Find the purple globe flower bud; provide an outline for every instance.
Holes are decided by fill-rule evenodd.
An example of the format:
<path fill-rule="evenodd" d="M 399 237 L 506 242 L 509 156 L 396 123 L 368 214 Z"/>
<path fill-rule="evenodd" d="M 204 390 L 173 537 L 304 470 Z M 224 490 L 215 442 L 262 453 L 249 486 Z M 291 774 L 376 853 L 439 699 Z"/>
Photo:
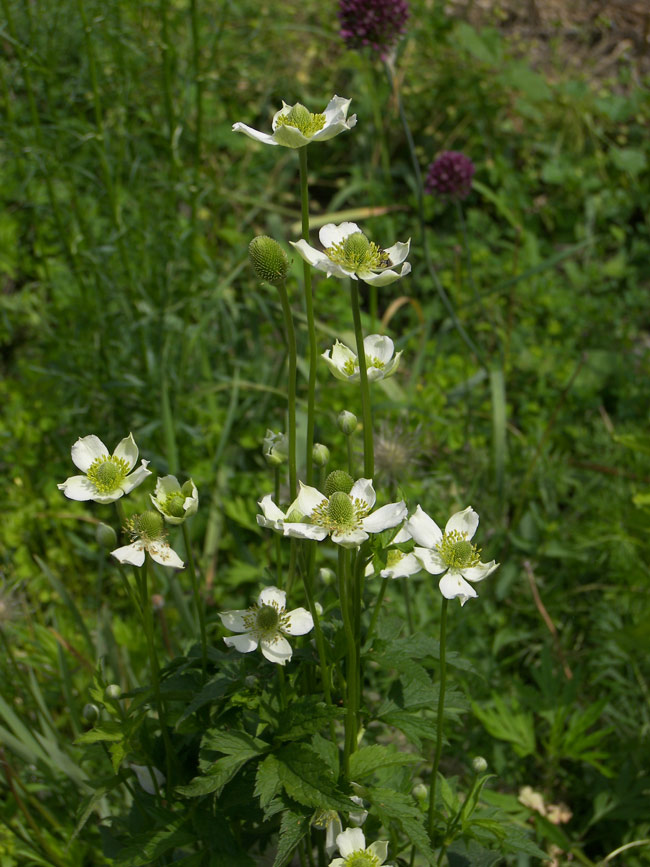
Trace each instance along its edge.
<path fill-rule="evenodd" d="M 382 59 L 386 58 L 405 30 L 409 14 L 408 0 L 340 0 L 338 15 L 341 24 L 340 35 L 350 50 L 368 47 L 380 54 Z"/>
<path fill-rule="evenodd" d="M 462 199 L 466 197 L 470 192 L 475 169 L 474 165 L 470 158 L 459 152 L 448 151 L 443 153 L 434 160 L 429 167 L 425 185 L 426 192 L 444 197 Z"/>

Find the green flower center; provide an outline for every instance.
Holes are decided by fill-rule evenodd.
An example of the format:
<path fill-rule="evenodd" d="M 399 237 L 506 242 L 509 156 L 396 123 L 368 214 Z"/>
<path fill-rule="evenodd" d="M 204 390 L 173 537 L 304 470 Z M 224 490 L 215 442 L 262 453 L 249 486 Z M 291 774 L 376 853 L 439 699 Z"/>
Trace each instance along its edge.
<path fill-rule="evenodd" d="M 87 477 L 94 485 L 98 492 L 103 493 L 110 493 L 118 489 L 128 473 L 130 468 L 126 461 L 115 456 L 106 456 L 95 459 L 87 471 Z"/>
<path fill-rule="evenodd" d="M 287 114 L 281 115 L 277 118 L 276 125 L 276 129 L 280 126 L 290 126 L 299 130 L 305 137 L 309 138 L 322 129 L 325 125 L 326 118 L 324 113 L 315 114 L 310 112 L 303 104 L 296 103 Z"/>
<path fill-rule="evenodd" d="M 344 860 L 345 867 L 379 867 L 380 862 L 378 857 L 366 850 L 354 852 Z"/>
<path fill-rule="evenodd" d="M 259 631 L 263 633 L 276 630 L 279 620 L 279 615 L 277 609 L 270 605 L 264 605 L 258 609 L 256 617 L 256 625 Z"/>
<path fill-rule="evenodd" d="M 388 551 L 386 564 L 389 568 L 396 565 L 404 558 L 404 553 L 397 549 L 393 549 Z"/>
<path fill-rule="evenodd" d="M 181 491 L 176 491 L 169 494 L 161 504 L 162 511 L 168 516 L 180 518 L 184 516 L 185 512 L 184 505 L 185 497 Z"/>
<path fill-rule="evenodd" d="M 334 244 L 325 249 L 325 253 L 330 260 L 349 271 L 358 272 L 367 272 L 373 269 L 379 269 L 390 265 L 390 260 L 386 253 L 371 241 L 361 232 L 354 232 L 342 241 Z"/>
<path fill-rule="evenodd" d="M 385 366 L 384 362 L 378 358 L 370 356 L 366 356 L 366 362 L 368 368 L 373 367 L 377 369 L 383 370 Z"/>
<path fill-rule="evenodd" d="M 331 533 L 338 532 L 348 532 L 361 529 L 363 519 L 370 510 L 367 502 L 358 498 L 353 499 L 346 493 L 342 491 L 335 491 L 329 499 L 324 499 L 313 511 L 311 517 L 312 523 L 325 528 Z"/>
<path fill-rule="evenodd" d="M 453 569 L 466 568 L 476 566 L 480 561 L 480 549 L 470 543 L 467 539 L 467 534 L 455 530 L 448 533 L 444 533 L 442 540 L 434 547 L 443 561 L 449 568 Z"/>
<path fill-rule="evenodd" d="M 273 602 L 272 604 L 255 605 L 247 611 L 243 618 L 244 624 L 247 630 L 251 631 L 258 639 L 264 639 L 271 642 L 279 637 L 281 629 L 286 628 L 289 624 L 289 619 L 284 609 L 278 607 L 277 603 Z"/>
<path fill-rule="evenodd" d="M 126 524 L 126 528 L 132 537 L 141 539 L 143 542 L 147 543 L 161 540 L 165 538 L 164 524 L 162 516 L 156 511 L 147 511 L 141 514 L 132 516 Z"/>
<path fill-rule="evenodd" d="M 326 496 L 330 497 L 336 492 L 343 492 L 348 495 L 353 487 L 354 481 L 351 475 L 345 471 L 341 470 L 333 470 L 327 477 L 325 481 L 324 491 Z"/>
<path fill-rule="evenodd" d="M 351 376 L 359 371 L 358 360 L 356 357 L 352 359 L 350 358 L 345 361 L 343 365 L 343 371 L 347 376 Z"/>

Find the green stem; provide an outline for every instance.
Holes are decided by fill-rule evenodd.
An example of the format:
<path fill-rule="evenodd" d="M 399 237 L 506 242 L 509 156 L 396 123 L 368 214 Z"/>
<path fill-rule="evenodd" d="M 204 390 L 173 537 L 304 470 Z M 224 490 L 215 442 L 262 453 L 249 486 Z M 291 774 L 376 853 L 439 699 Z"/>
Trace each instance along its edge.
<path fill-rule="evenodd" d="M 374 449 L 369 385 L 361 321 L 359 297 L 358 281 L 350 279 L 350 295 L 360 375 L 364 446 L 364 476 L 369 479 L 373 479 L 374 471 Z"/>
<path fill-rule="evenodd" d="M 357 728 L 356 698 L 357 694 L 357 684 L 356 645 L 353 627 L 353 603 L 350 582 L 350 551 L 339 545 L 338 558 L 339 593 L 346 643 L 347 658 L 346 677 L 347 685 L 344 752 L 343 761 L 343 773 L 346 781 L 350 780 L 350 756 L 356 748 Z"/>
<path fill-rule="evenodd" d="M 406 611 L 408 626 L 410 635 L 413 635 L 414 631 L 414 627 L 410 594 L 410 590 L 408 577 L 402 580 L 402 589 Z"/>
<path fill-rule="evenodd" d="M 306 485 L 313 485 L 313 470 L 312 453 L 314 437 L 315 417 L 315 400 L 317 349 L 316 335 L 314 317 L 311 272 L 311 266 L 305 261 L 303 265 L 305 303 L 308 333 L 309 353 L 306 452 Z M 309 242 L 309 202 L 307 156 L 306 146 L 298 149 L 300 164 L 301 209 L 302 217 L 302 238 Z"/>
<path fill-rule="evenodd" d="M 274 533 L 274 540 L 276 559 L 276 586 L 281 589 L 283 585 L 282 570 L 282 540 L 280 534 Z M 280 466 L 274 466 L 274 501 L 279 507 L 280 503 Z"/>
<path fill-rule="evenodd" d="M 199 623 L 201 639 L 202 659 L 202 671 L 203 681 L 206 677 L 207 661 L 207 644 L 204 606 L 199 591 L 198 579 L 196 573 L 194 558 L 186 522 L 184 521 L 182 525 L 183 535 L 192 587 L 195 605 L 197 612 Z"/>
<path fill-rule="evenodd" d="M 193 271 L 197 257 L 195 248 L 196 238 L 197 204 L 198 200 L 203 128 L 203 79 L 201 71 L 201 54 L 200 33 L 198 9 L 198 0 L 191 0 L 191 22 L 193 67 L 195 90 L 196 125 L 195 130 L 193 186 L 191 193 L 191 234 L 192 242 L 191 259 Z"/>
<path fill-rule="evenodd" d="M 374 632 L 378 618 L 389 580 L 389 577 L 384 577 L 375 603 L 375 604 L 370 624 L 365 637 L 366 644 L 370 640 Z"/>
<path fill-rule="evenodd" d="M 285 283 L 277 285 L 283 312 L 289 359 L 288 386 L 288 432 L 290 501 L 294 501 L 297 495 L 296 444 L 296 375 L 297 353 L 296 338 L 291 309 Z M 311 463 L 311 448 L 308 454 L 308 463 Z"/>
<path fill-rule="evenodd" d="M 446 682 L 446 623 L 448 603 L 448 599 L 443 598 L 441 610 L 440 633 L 440 671 L 439 694 L 437 716 L 436 743 L 432 766 L 432 772 L 430 790 L 430 797 L 428 813 L 428 830 L 432 845 L 434 845 L 435 803 L 438 770 L 442 749 L 444 705 Z"/>
<path fill-rule="evenodd" d="M 347 445 L 348 467 L 348 471 L 350 475 L 354 478 L 355 477 L 354 468 L 354 462 L 352 442 L 352 435 L 347 436 Z"/>

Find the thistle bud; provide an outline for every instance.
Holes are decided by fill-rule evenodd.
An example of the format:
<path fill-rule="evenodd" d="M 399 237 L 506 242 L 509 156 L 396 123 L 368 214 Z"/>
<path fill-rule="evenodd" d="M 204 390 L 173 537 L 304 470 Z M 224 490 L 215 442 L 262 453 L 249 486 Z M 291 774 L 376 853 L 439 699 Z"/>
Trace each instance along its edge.
<path fill-rule="evenodd" d="M 254 238 L 249 245 L 249 257 L 253 268 L 257 276 L 262 280 L 274 285 L 282 284 L 285 280 L 289 269 L 289 260 L 281 246 L 272 238 L 262 235 Z"/>
<path fill-rule="evenodd" d="M 314 464 L 319 467 L 325 467 L 329 461 L 330 457 L 330 450 L 324 445 L 319 443 L 315 443 L 312 450 L 312 459 Z"/>
<path fill-rule="evenodd" d="M 117 535 L 114 529 L 109 525 L 100 522 L 96 527 L 95 536 L 98 545 L 111 551 L 117 545 Z"/>
<path fill-rule="evenodd" d="M 357 417 L 349 411 L 343 410 L 338 417 L 338 428 L 347 436 L 352 435 L 356 430 L 358 422 Z"/>

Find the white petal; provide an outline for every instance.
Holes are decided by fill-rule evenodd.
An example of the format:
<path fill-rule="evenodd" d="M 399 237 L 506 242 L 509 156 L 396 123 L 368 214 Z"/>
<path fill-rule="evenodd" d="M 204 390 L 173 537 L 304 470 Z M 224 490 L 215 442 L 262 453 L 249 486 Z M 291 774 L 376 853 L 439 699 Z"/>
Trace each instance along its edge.
<path fill-rule="evenodd" d="M 348 381 L 354 378 L 354 374 L 350 375 L 346 374 L 339 365 L 334 362 L 330 356 L 330 350 L 327 350 L 322 356 L 335 378 L 341 381 Z"/>
<path fill-rule="evenodd" d="M 144 481 L 147 476 L 151 474 L 151 471 L 147 469 L 148 461 L 143 459 L 141 462 L 141 466 L 136 469 L 128 476 L 124 480 L 120 486 L 121 490 L 124 494 L 128 494 L 132 490 Z"/>
<path fill-rule="evenodd" d="M 379 859 L 379 864 L 383 865 L 386 859 L 388 850 L 388 843 L 385 841 L 376 841 L 369 845 L 367 852 L 368 851 Z"/>
<path fill-rule="evenodd" d="M 443 536 L 442 532 L 436 523 L 418 505 L 414 514 L 408 520 L 406 526 L 412 537 L 419 545 L 429 548 L 432 548 L 440 542 Z"/>
<path fill-rule="evenodd" d="M 139 567 L 143 565 L 145 557 L 144 545 L 141 541 L 137 541 L 129 545 L 121 547 L 111 552 L 111 553 L 120 563 L 133 565 Z"/>
<path fill-rule="evenodd" d="M 409 253 L 410 245 L 410 238 L 406 243 L 398 242 L 390 248 L 386 248 L 384 252 L 387 254 L 390 259 L 392 266 L 396 266 L 404 262 Z"/>
<path fill-rule="evenodd" d="M 363 529 L 370 533 L 378 533 L 382 531 L 396 526 L 406 518 L 407 514 L 407 507 L 403 500 L 397 503 L 392 503 L 385 505 L 363 519 L 362 523 Z"/>
<path fill-rule="evenodd" d="M 285 116 L 290 113 L 293 106 L 288 104 L 282 99 L 282 108 L 275 113 L 272 120 L 272 128 L 274 132 L 277 127 L 278 120 L 281 116 Z"/>
<path fill-rule="evenodd" d="M 349 828 L 337 836 L 337 845 L 341 855 L 345 858 L 357 851 L 363 851 L 365 848 L 365 838 L 363 832 L 358 828 Z"/>
<path fill-rule="evenodd" d="M 335 95 L 330 101 L 326 107 L 324 113 L 325 115 L 326 125 L 339 120 L 345 120 L 349 107 L 351 103 L 351 99 L 346 99 Z M 350 118 L 349 124 L 353 118 Z"/>
<path fill-rule="evenodd" d="M 181 490 L 181 486 L 177 478 L 173 475 L 166 475 L 157 479 L 154 495 L 156 499 L 165 500 L 170 494 L 182 491 Z"/>
<path fill-rule="evenodd" d="M 78 469 L 85 473 L 96 459 L 109 456 L 108 450 L 102 441 L 96 435 L 89 435 L 77 440 L 73 445 L 71 451 L 71 457 L 73 462 Z"/>
<path fill-rule="evenodd" d="M 415 547 L 413 553 L 420 561 L 426 570 L 431 574 L 440 574 L 448 568 L 446 563 L 442 559 L 436 550 L 427 548 Z"/>
<path fill-rule="evenodd" d="M 241 633 L 246 632 L 250 627 L 245 624 L 244 619 L 249 613 L 249 609 L 236 610 L 221 612 L 218 613 L 224 626 L 231 631 Z"/>
<path fill-rule="evenodd" d="M 344 222 L 338 225 L 331 223 L 324 225 L 319 232 L 319 240 L 325 249 L 341 242 L 350 235 L 361 231 L 357 224 L 353 222 Z"/>
<path fill-rule="evenodd" d="M 353 530 L 351 531 L 333 532 L 331 537 L 333 542 L 340 545 L 345 548 L 354 548 L 358 547 L 369 537 L 367 533 L 362 530 Z"/>
<path fill-rule="evenodd" d="M 183 506 L 185 513 L 185 517 L 189 517 L 197 512 L 199 502 L 198 491 L 192 480 L 192 492 L 191 496 L 185 498 Z"/>
<path fill-rule="evenodd" d="M 325 266 L 327 267 L 331 264 L 329 259 L 323 252 L 318 250 L 310 245 L 303 238 L 297 242 L 290 242 L 292 246 L 296 249 L 302 258 L 311 265 L 317 267 Z"/>
<path fill-rule="evenodd" d="M 282 628 L 282 631 L 290 635 L 296 636 L 306 634 L 313 628 L 314 624 L 311 613 L 302 607 L 286 613 L 288 624 Z"/>
<path fill-rule="evenodd" d="M 180 569 L 184 569 L 184 563 L 179 556 L 167 543 L 161 542 L 152 542 L 147 546 L 147 550 L 153 560 L 160 564 L 171 568 Z"/>
<path fill-rule="evenodd" d="M 273 586 L 270 586 L 262 590 L 258 598 L 258 603 L 260 606 L 267 605 L 273 606 L 283 610 L 286 608 L 286 592 Z"/>
<path fill-rule="evenodd" d="M 358 499 L 366 503 L 369 509 L 372 509 L 376 501 L 376 496 L 371 479 L 361 478 L 354 483 L 350 492 L 350 496 L 352 500 Z"/>
<path fill-rule="evenodd" d="M 400 544 L 410 540 L 412 537 L 410 533 L 407 528 L 407 524 L 404 524 L 402 528 L 398 532 L 396 536 L 392 540 L 392 544 Z"/>
<path fill-rule="evenodd" d="M 154 783 L 154 778 L 159 787 L 165 783 L 165 776 L 161 771 L 154 767 L 150 769 L 146 766 L 133 763 L 129 763 L 129 766 L 134 772 L 142 789 L 148 794 L 153 795 L 156 793 L 156 786 Z"/>
<path fill-rule="evenodd" d="M 238 651 L 242 653 L 247 653 L 256 649 L 258 645 L 258 640 L 250 634 L 246 633 L 233 636 L 227 636 L 223 639 L 225 644 L 230 647 L 234 647 Z"/>
<path fill-rule="evenodd" d="M 253 139 L 262 143 L 272 145 L 278 145 L 273 136 L 266 133 L 261 132 L 250 127 L 245 124 L 238 122 L 233 125 L 232 130 L 234 132 L 241 132 Z"/>
<path fill-rule="evenodd" d="M 479 520 L 478 515 L 471 506 L 463 510 L 454 514 L 448 521 L 445 528 L 445 533 L 449 533 L 455 531 L 465 535 L 468 540 L 472 539 L 478 526 Z"/>
<path fill-rule="evenodd" d="M 439 584 L 439 588 L 443 596 L 448 599 L 460 597 L 470 598 L 478 595 L 472 586 L 463 579 L 459 572 L 449 570 L 441 579 Z"/>
<path fill-rule="evenodd" d="M 307 137 L 296 127 L 286 124 L 276 126 L 273 137 L 277 144 L 295 149 L 303 147 L 309 143 L 312 137 Z"/>
<path fill-rule="evenodd" d="M 382 380 L 386 377 L 386 372 L 384 368 L 379 368 L 371 366 L 367 368 L 367 377 L 369 382 L 374 382 Z"/>
<path fill-rule="evenodd" d="M 273 501 L 273 494 L 267 494 L 257 503 L 262 510 L 264 517 L 271 524 L 263 524 L 266 526 L 272 525 L 273 526 L 279 525 L 284 519 L 285 515 Z M 257 516 L 259 520 L 261 516 Z"/>
<path fill-rule="evenodd" d="M 65 496 L 72 500 L 81 501 L 95 500 L 99 496 L 100 496 L 94 484 L 84 475 L 70 476 L 64 483 L 60 483 L 56 486 L 64 492 Z"/>
<path fill-rule="evenodd" d="M 300 513 L 305 516 L 310 516 L 316 507 L 327 499 L 319 490 L 313 487 L 305 485 L 300 481 L 300 490 L 295 502 Z"/>
<path fill-rule="evenodd" d="M 385 270 L 379 273 L 358 273 L 359 278 L 369 285 L 384 286 L 388 285 L 406 276 L 411 272 L 411 264 L 407 262 L 402 265 L 402 269 L 398 272 L 391 270 Z"/>
<path fill-rule="evenodd" d="M 324 528 L 316 525 L 301 523 L 285 523 L 283 529 L 283 535 L 295 538 L 300 538 L 321 541 L 328 537 L 328 531 Z"/>
<path fill-rule="evenodd" d="M 345 867 L 345 860 L 342 858 L 336 858 L 330 862 L 329 867 Z M 327 850 L 327 846 L 326 848 L 327 853 L 329 857 L 332 853 Z"/>
<path fill-rule="evenodd" d="M 494 560 L 487 563 L 480 563 L 473 567 L 462 568 L 460 571 L 464 578 L 475 583 L 483 580 L 494 571 L 495 571 L 499 564 Z"/>
<path fill-rule="evenodd" d="M 391 338 L 387 336 L 375 334 L 367 336 L 364 340 L 364 348 L 366 356 L 370 356 L 384 363 L 384 367 L 390 361 L 394 353 L 394 344 Z"/>
<path fill-rule="evenodd" d="M 346 131 L 353 127 L 356 123 L 356 115 L 352 115 L 347 121 L 341 120 L 326 125 L 312 136 L 310 140 L 313 141 L 324 141 L 329 140 L 342 132 Z"/>
<path fill-rule="evenodd" d="M 285 638 L 278 634 L 272 641 L 261 639 L 260 646 L 262 653 L 267 660 L 282 665 L 291 660 L 292 656 L 292 649 L 290 644 Z"/>
<path fill-rule="evenodd" d="M 328 857 L 330 857 L 336 849 L 336 838 L 342 831 L 342 825 L 337 813 L 334 813 L 332 819 L 327 825 L 325 848 Z M 344 866 L 344 861 L 341 859 L 336 859 L 330 863 L 330 867 L 338 863 Z"/>
<path fill-rule="evenodd" d="M 344 344 L 337 340 L 331 350 L 331 358 L 334 364 L 341 369 L 350 364 L 356 365 L 358 360 L 356 354 Z"/>
<path fill-rule="evenodd" d="M 380 572 L 380 577 L 389 577 L 393 579 L 408 577 L 422 570 L 422 564 L 412 552 L 404 555 L 398 562 L 393 565 L 388 567 Z"/>
<path fill-rule="evenodd" d="M 138 448 L 131 432 L 128 437 L 124 438 L 118 445 L 114 451 L 113 455 L 118 458 L 126 462 L 130 471 L 135 465 L 138 458 Z"/>

